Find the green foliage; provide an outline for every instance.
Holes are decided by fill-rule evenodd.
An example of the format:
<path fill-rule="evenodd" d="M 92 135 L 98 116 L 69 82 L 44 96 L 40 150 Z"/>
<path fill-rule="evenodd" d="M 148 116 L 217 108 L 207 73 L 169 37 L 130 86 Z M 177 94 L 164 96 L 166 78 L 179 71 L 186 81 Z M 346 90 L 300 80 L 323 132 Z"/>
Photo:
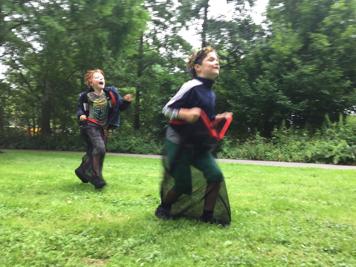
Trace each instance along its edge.
<path fill-rule="evenodd" d="M 355 1 L 330 1 L 326 0 L 312 1 L 290 1 L 270 0 L 267 12 L 269 27 L 268 37 L 258 38 L 259 34 L 255 35 L 254 47 L 247 49 L 243 58 L 230 55 L 229 62 L 237 61 L 236 65 L 229 64 L 230 69 L 222 70 L 223 87 L 226 91 L 223 102 L 228 102 L 231 110 L 236 114 L 239 121 L 239 132 L 245 134 L 260 132 L 264 137 L 270 137 L 274 128 L 281 124 L 283 120 L 290 122 L 295 125 L 317 129 L 322 125 L 325 115 L 329 114 L 331 121 L 337 121 L 340 113 L 346 114 L 348 110 L 354 110 L 356 101 L 355 73 L 356 67 L 354 58 L 356 54 L 354 33 L 355 7 Z"/>
<path fill-rule="evenodd" d="M 121 134 L 130 137 L 127 141 L 115 141 L 114 149 L 127 151 L 134 148 L 140 151 L 156 150 L 166 122 L 161 113 L 162 107 L 184 82 L 190 78 L 186 71 L 185 62 L 193 47 L 178 34 L 186 27 L 200 25 L 198 34 L 202 39 L 202 43 L 210 44 L 217 48 L 221 64 L 221 74 L 214 86 L 217 97 L 217 112 L 232 111 L 235 117 L 230 133 L 240 139 L 235 142 L 240 143 L 249 138 L 252 147 L 257 142 L 260 146 L 254 151 L 248 149 L 240 155 L 253 158 L 281 158 L 285 155 L 294 160 L 303 158 L 298 148 L 292 149 L 296 153 L 268 152 L 274 130 L 284 121 L 290 126 L 314 132 L 323 127 L 324 116 L 329 115 L 331 122 L 337 122 L 339 114 L 347 114 L 355 110 L 356 96 L 356 29 L 355 25 L 356 9 L 354 0 L 272 0 L 268 3 L 266 29 L 253 23 L 247 9 L 256 1 L 233 0 L 229 1 L 232 12 L 231 20 L 227 21 L 212 16 L 214 11 L 209 6 L 210 0 L 181 1 L 135 0 L 51 1 L 3 0 L 0 4 L 0 63 L 8 66 L 4 81 L 0 81 L 0 132 L 9 127 L 38 129 L 50 139 L 52 134 L 68 135 L 69 147 L 73 147 L 71 134 L 77 129 L 75 115 L 78 93 L 84 89 L 83 76 L 87 69 L 99 67 L 105 70 L 107 82 L 135 95 L 131 110 L 125 112 Z M 340 136 L 340 145 L 324 139 L 310 143 L 307 161 L 323 161 L 323 155 L 331 155 L 324 161 L 333 162 L 352 162 L 353 149 L 348 140 L 344 144 Z M 22 137 L 22 146 L 35 147 L 27 137 Z M 141 132 L 142 143 L 137 133 L 132 134 L 132 127 Z M 255 139 L 256 134 L 269 140 Z M 36 142 L 42 147 L 47 143 Z M 231 154 L 230 148 L 223 153 Z"/>
<path fill-rule="evenodd" d="M 64 150 L 69 151 L 84 150 L 84 143 L 78 134 L 62 134 L 42 135 L 38 135 L 30 136 L 26 133 L 17 131 L 10 131 L 6 130 L 0 137 L 0 147 L 6 148 L 17 149 L 30 149 L 53 150 Z"/>
<path fill-rule="evenodd" d="M 111 136 L 109 140 L 107 148 L 110 152 L 132 153 L 143 154 L 161 154 L 162 150 L 162 145 L 156 140 L 151 136 L 149 134 L 145 135 L 134 131 L 131 131 L 128 135 L 128 131 L 121 131 L 121 130 Z"/>
<path fill-rule="evenodd" d="M 27 3 L 24 9 L 10 9 L 12 1 L 6 1 L 0 5 L 6 7 L 5 14 L 9 18 L 6 23 L 11 27 L 14 22 L 12 18 L 22 17 L 24 21 L 13 30 L 19 38 L 15 41 L 10 38 L 5 39 L 6 53 L 1 63 L 9 66 L 6 82 L 9 86 L 10 93 L 14 100 L 11 104 L 16 111 L 9 119 L 16 120 L 15 125 L 26 127 L 39 127 L 42 134 L 48 135 L 55 129 L 66 129 L 75 125 L 74 116 L 78 92 L 84 90 L 83 77 L 86 70 L 99 67 L 105 69 L 119 53 L 123 51 L 125 46 L 131 43 L 145 26 L 147 14 L 141 5 L 141 0 L 120 1 L 107 0 L 103 1 L 57 1 L 53 2 L 33 1 Z"/>
<path fill-rule="evenodd" d="M 258 133 L 244 141 L 235 139 L 228 135 L 218 147 L 217 154 L 219 158 L 284 161 L 293 162 L 328 163 L 333 164 L 356 164 L 356 121 L 353 116 L 348 116 L 345 121 L 341 116 L 338 122 L 331 122 L 327 117 L 322 129 L 312 132 L 304 129 L 282 126 L 274 130 L 270 139 L 263 137 Z M 85 150 L 84 143 L 78 133 L 66 134 L 53 134 L 49 136 L 36 135 L 31 137 L 24 132 L 12 131 L 7 130 L 0 135 L 0 148 L 34 149 L 57 150 Z M 156 134 L 152 134 L 152 129 L 137 131 L 133 130 L 127 122 L 123 124 L 121 129 L 114 131 L 109 138 L 107 146 L 109 152 L 113 152 L 147 154 L 161 154 L 164 131 L 159 127 Z M 157 134 L 161 138 L 156 138 Z"/>
<path fill-rule="evenodd" d="M 299 129 L 291 127 L 287 128 L 283 126 L 273 131 L 271 139 L 262 138 L 258 133 L 253 138 L 249 138 L 246 142 L 240 143 L 233 142 L 228 139 L 224 144 L 219 152 L 219 157 L 238 158 L 244 159 L 263 160 L 285 161 L 298 162 L 323 163 L 340 164 L 356 164 L 356 125 L 353 123 L 346 123 L 342 118 L 337 122 L 331 122 L 327 118 L 323 128 L 312 133 L 304 129 Z"/>

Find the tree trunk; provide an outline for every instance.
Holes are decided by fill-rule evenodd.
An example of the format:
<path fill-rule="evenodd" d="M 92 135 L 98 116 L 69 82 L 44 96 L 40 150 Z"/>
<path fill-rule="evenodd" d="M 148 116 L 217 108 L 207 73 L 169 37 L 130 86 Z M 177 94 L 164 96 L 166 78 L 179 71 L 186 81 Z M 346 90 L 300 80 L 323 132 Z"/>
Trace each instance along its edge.
<path fill-rule="evenodd" d="M 0 134 L 1 134 L 3 133 L 5 121 L 4 120 L 4 110 L 1 104 L 0 109 Z"/>
<path fill-rule="evenodd" d="M 140 116 L 141 106 L 140 102 L 141 92 L 142 88 L 141 79 L 143 72 L 144 65 L 143 62 L 144 51 L 143 50 L 143 32 L 140 37 L 138 50 L 137 69 L 137 75 L 136 94 L 136 103 L 134 117 L 134 129 L 139 131 L 140 127 Z"/>
<path fill-rule="evenodd" d="M 2 9 L 2 5 L 0 3 L 0 46 L 5 42 L 6 36 L 6 28 L 5 17 L 4 13 Z"/>
<path fill-rule="evenodd" d="M 40 126 L 40 133 L 43 135 L 47 135 L 51 134 L 51 128 L 50 124 L 51 114 L 51 103 L 50 90 L 46 85 L 44 95 L 42 99 L 41 111 Z"/>
<path fill-rule="evenodd" d="M 208 22 L 208 16 L 209 0 L 208 0 L 204 3 L 203 10 L 203 18 L 202 31 L 201 35 L 202 41 L 202 48 L 207 46 L 207 37 L 206 37 Z"/>

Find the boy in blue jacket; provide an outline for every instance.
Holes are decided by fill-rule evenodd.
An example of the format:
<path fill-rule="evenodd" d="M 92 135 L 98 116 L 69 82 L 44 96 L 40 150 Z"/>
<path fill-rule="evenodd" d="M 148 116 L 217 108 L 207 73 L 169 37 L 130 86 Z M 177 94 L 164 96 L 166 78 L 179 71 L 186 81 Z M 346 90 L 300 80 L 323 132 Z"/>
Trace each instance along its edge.
<path fill-rule="evenodd" d="M 155 215 L 161 219 L 177 218 L 181 217 L 197 219 L 206 222 L 227 225 L 231 223 L 231 215 L 230 206 L 223 174 L 216 162 L 211 150 L 215 141 L 211 139 L 206 128 L 200 118 L 202 113 L 206 114 L 209 120 L 217 122 L 224 121 L 232 118 L 232 112 L 216 114 L 215 109 L 216 96 L 212 88 L 220 70 L 219 59 L 214 49 L 210 47 L 205 47 L 191 56 L 188 66 L 193 78 L 184 84 L 163 108 L 163 113 L 169 120 L 166 132 L 163 162 L 164 166 L 164 176 L 160 187 L 161 204 L 157 207 Z"/>
<path fill-rule="evenodd" d="M 106 151 L 106 143 L 108 130 L 118 128 L 120 121 L 120 111 L 125 110 L 130 104 L 132 100 L 132 95 L 128 94 L 123 97 L 121 97 L 116 88 L 111 86 L 105 87 L 105 83 L 104 72 L 98 68 L 93 70 L 88 70 L 85 76 L 85 83 L 89 89 L 80 93 L 77 114 L 79 121 L 81 135 L 85 141 L 87 146 L 86 153 L 83 157 L 81 165 L 74 171 L 77 176 L 84 184 L 89 182 L 99 189 L 103 187 L 107 184 L 102 175 L 103 164 Z"/>

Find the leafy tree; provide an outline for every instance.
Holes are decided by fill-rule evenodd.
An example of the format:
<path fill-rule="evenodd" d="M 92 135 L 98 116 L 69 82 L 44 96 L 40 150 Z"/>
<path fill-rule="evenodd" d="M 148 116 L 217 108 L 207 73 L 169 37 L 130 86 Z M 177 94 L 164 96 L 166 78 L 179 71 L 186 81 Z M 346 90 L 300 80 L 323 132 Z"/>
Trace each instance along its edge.
<path fill-rule="evenodd" d="M 7 75 L 13 87 L 13 93 L 16 98 L 18 113 L 24 120 L 24 124 L 28 125 L 30 120 L 34 121 L 33 126 L 40 127 L 42 134 L 50 134 L 53 129 L 59 126 L 61 130 L 70 129 L 74 122 L 72 118 L 74 113 L 73 105 L 76 101 L 76 92 L 82 90 L 83 86 L 82 78 L 86 69 L 96 67 L 104 68 L 111 63 L 113 58 L 118 57 L 122 50 L 145 24 L 145 13 L 141 6 L 141 1 L 137 0 L 116 1 L 112 0 L 84 2 L 63 0 L 54 2 L 30 1 L 25 4 L 25 10 L 18 10 L 14 17 L 29 18 L 30 23 L 15 29 L 15 35 L 20 37 L 21 43 L 16 43 L 7 38 L 6 43 L 8 59 L 4 62 L 10 67 Z M 35 118 L 28 118 L 34 113 Z"/>
<path fill-rule="evenodd" d="M 259 131 L 265 136 L 270 136 L 272 130 L 284 121 L 297 127 L 307 127 L 314 129 L 321 126 L 326 115 L 333 121 L 338 119 L 339 114 L 354 109 L 355 93 L 354 71 L 356 67 L 353 59 L 355 54 L 354 22 L 355 14 L 355 1 L 330 1 L 326 0 L 306 1 L 271 0 L 267 12 L 269 23 L 268 35 L 264 38 L 257 38 L 252 49 L 248 51 L 240 62 L 240 66 L 232 70 L 235 76 L 240 78 L 236 84 L 237 89 L 230 88 L 231 93 L 228 99 L 239 115 L 239 123 L 252 132 Z"/>
<path fill-rule="evenodd" d="M 272 23 L 272 34 L 270 42 L 276 60 L 275 65 L 281 65 L 276 62 L 282 62 L 286 69 L 278 70 L 279 74 L 275 73 L 274 77 L 279 79 L 280 88 L 293 104 L 290 113 L 292 122 L 299 125 L 307 124 L 313 127 L 319 127 L 327 113 L 332 120 L 337 120 L 340 113 L 344 113 L 346 109 L 351 109 L 355 99 L 355 79 L 351 70 L 356 68 L 355 61 L 344 60 L 349 56 L 354 57 L 356 48 L 351 48 L 350 43 L 356 44 L 352 35 L 355 31 L 354 20 L 356 16 L 355 1 L 340 1 L 320 0 L 318 1 L 271 1 L 268 13 Z"/>
<path fill-rule="evenodd" d="M 8 40 L 12 40 L 16 39 L 16 35 L 14 35 L 13 30 L 17 29 L 20 27 L 29 23 L 28 19 L 23 16 L 15 16 L 21 13 L 25 13 L 26 9 L 24 5 L 31 1 L 29 0 L 21 0 L 5 1 L 5 0 L 0 2 L 0 46 L 4 44 Z"/>
<path fill-rule="evenodd" d="M 145 0 L 145 8 L 149 11 L 151 18 L 145 31 L 140 34 L 137 44 L 133 50 L 132 46 L 127 53 L 127 63 L 128 69 L 123 73 L 129 73 L 130 69 L 135 71 L 127 76 L 127 84 L 135 87 L 135 96 L 134 129 L 138 130 L 142 130 L 141 125 L 150 125 L 150 129 L 160 129 L 162 124 L 159 120 L 163 103 L 168 98 L 167 94 L 170 94 L 172 88 L 176 89 L 179 83 L 174 81 L 184 75 L 184 60 L 182 56 L 187 54 L 191 47 L 178 33 L 182 27 L 176 17 L 176 4 L 172 1 Z"/>

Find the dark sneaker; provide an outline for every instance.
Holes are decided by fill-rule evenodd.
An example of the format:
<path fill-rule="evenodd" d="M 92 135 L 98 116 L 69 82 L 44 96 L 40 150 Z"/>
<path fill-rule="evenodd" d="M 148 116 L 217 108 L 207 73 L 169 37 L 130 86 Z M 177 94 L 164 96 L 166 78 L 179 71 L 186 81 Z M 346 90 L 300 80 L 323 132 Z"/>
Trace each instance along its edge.
<path fill-rule="evenodd" d="M 94 185 L 96 189 L 100 189 L 104 187 L 106 184 L 105 180 L 97 176 L 94 176 L 93 178 L 89 180 L 91 184 L 93 184 Z"/>
<path fill-rule="evenodd" d="M 199 221 L 202 222 L 209 224 L 214 224 L 219 225 L 223 227 L 226 227 L 230 225 L 230 221 L 223 221 L 215 219 L 212 215 L 213 214 L 204 214 L 204 213 L 199 217 Z"/>
<path fill-rule="evenodd" d="M 170 213 L 170 209 L 168 209 L 161 206 L 163 205 L 159 205 L 156 210 L 155 212 L 155 216 L 160 219 L 165 220 L 171 219 L 172 217 Z"/>
<path fill-rule="evenodd" d="M 202 215 L 200 216 L 199 220 L 206 223 L 211 223 L 215 222 L 213 220 L 213 212 L 211 211 L 204 211 Z"/>
<path fill-rule="evenodd" d="M 76 176 L 84 183 L 88 183 L 89 181 L 89 180 L 81 169 L 80 167 L 76 169 L 75 172 Z"/>

